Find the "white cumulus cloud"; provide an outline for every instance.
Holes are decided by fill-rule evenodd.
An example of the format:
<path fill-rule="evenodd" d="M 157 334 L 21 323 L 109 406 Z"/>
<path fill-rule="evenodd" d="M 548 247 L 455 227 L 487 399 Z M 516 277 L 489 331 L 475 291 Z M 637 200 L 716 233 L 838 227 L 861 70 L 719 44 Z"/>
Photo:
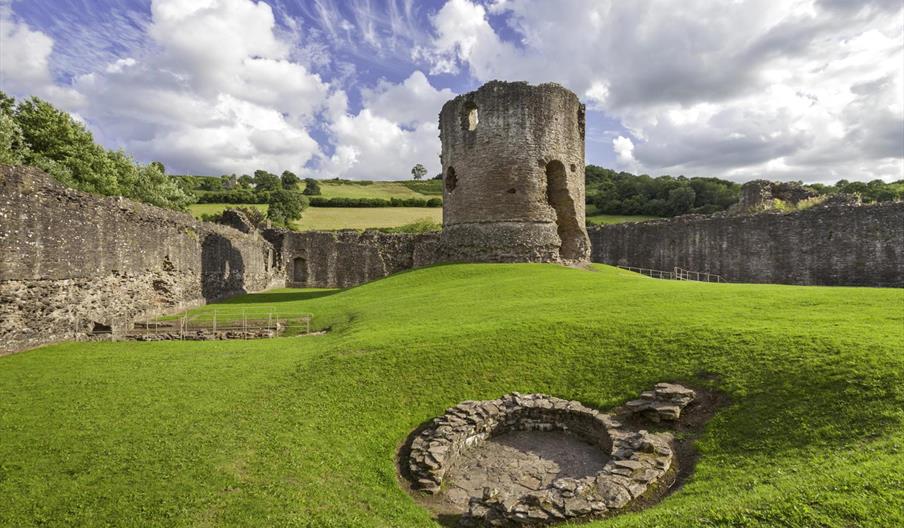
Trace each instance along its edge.
<path fill-rule="evenodd" d="M 439 160 L 440 146 L 438 127 L 438 113 L 443 103 L 455 95 L 449 90 L 436 90 L 421 71 L 415 71 L 409 78 L 397 85 L 382 81 L 373 89 L 363 90 L 364 109 L 355 115 L 347 114 L 340 115 L 330 124 L 330 133 L 336 147 L 334 154 L 323 162 L 321 169 L 324 176 L 340 176 L 356 179 L 405 179 L 410 177 L 410 170 L 417 162 L 428 168 L 428 176 L 441 172 Z"/>
<path fill-rule="evenodd" d="M 641 170 L 748 179 L 755 177 L 814 180 L 904 178 L 904 115 L 902 111 L 904 56 L 901 3 L 892 1 L 792 0 L 685 1 L 680 7 L 664 2 L 505 0 L 488 5 L 469 0 L 449 0 L 433 19 L 433 46 L 416 54 L 435 71 L 455 71 L 463 67 L 480 82 L 494 79 L 560 82 L 584 97 L 591 107 L 619 120 L 632 134 L 632 158 L 627 156 L 626 142 L 613 141 L 613 153 L 622 164 L 636 163 Z M 509 34 L 498 31 L 504 24 Z"/>

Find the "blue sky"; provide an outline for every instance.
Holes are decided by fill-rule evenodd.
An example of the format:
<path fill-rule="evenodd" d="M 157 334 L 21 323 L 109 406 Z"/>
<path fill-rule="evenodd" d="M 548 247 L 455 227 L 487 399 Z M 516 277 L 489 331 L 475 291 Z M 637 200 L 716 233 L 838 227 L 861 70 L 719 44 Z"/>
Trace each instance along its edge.
<path fill-rule="evenodd" d="M 172 171 L 211 174 L 289 169 L 317 177 L 392 179 L 405 178 L 414 162 L 439 172 L 436 118 L 442 102 L 492 79 L 559 82 L 575 91 L 588 106 L 587 161 L 608 167 L 655 174 L 817 181 L 904 179 L 904 12 L 898 0 L 778 0 L 621 2 L 614 0 L 152 0 L 0 0 L 0 89 L 19 97 L 37 94 L 83 120 L 98 140 L 110 148 L 123 148 L 141 161 L 160 160 Z"/>

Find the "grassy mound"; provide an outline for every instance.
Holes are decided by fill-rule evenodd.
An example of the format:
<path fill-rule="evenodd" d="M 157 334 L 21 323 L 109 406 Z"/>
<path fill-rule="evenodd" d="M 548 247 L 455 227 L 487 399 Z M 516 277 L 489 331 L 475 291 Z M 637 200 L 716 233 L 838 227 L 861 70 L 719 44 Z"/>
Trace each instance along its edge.
<path fill-rule="evenodd" d="M 332 330 L 326 336 L 228 342 L 74 343 L 53 346 L 0 359 L 0 525 L 271 526 L 435 526 L 433 519 L 396 485 L 395 450 L 413 428 L 463 399 L 491 399 L 510 391 L 543 392 L 607 409 L 659 381 L 676 381 L 723 390 L 733 402 L 711 421 L 699 444 L 701 456 L 695 473 L 683 488 L 654 508 L 587 525 L 613 527 L 764 526 L 886 527 L 904 524 L 904 423 L 904 298 L 901 290 L 717 284 L 659 281 L 600 265 L 593 272 L 548 265 L 456 265 L 417 270 L 341 292 L 286 290 L 247 296 L 230 301 L 252 307 L 279 305 L 315 313 L 316 325 Z"/>

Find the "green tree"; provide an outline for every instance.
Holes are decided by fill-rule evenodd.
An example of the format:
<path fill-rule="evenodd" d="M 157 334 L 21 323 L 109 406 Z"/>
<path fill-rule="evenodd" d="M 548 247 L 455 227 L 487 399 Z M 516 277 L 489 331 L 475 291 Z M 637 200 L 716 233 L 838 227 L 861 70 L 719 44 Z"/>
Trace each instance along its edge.
<path fill-rule="evenodd" d="M 669 191 L 666 207 L 671 214 L 675 216 L 688 213 L 694 205 L 695 193 L 693 189 L 689 186 L 680 186 Z"/>
<path fill-rule="evenodd" d="M 172 177 L 166 175 L 161 171 L 159 166 L 152 163 L 146 166 L 137 166 L 137 177 L 133 186 L 129 192 L 128 197 L 154 205 L 180 210 L 185 210 L 188 206 L 196 201 L 194 196 L 184 191 Z"/>
<path fill-rule="evenodd" d="M 321 195 L 321 189 L 319 183 L 316 179 L 310 178 L 305 178 L 305 188 L 302 194 L 309 196 L 317 196 Z"/>
<path fill-rule="evenodd" d="M 160 173 L 165 174 L 166 174 L 166 172 L 165 167 L 163 163 L 159 161 L 152 161 L 149 165 L 156 167 L 159 171 Z"/>
<path fill-rule="evenodd" d="M 278 176 L 275 175 L 264 170 L 256 170 L 254 173 L 253 181 L 256 191 L 275 191 L 281 188 L 281 182 Z"/>
<path fill-rule="evenodd" d="M 5 113 L 11 116 L 13 115 L 15 107 L 15 99 L 1 91 L 0 92 L 0 113 Z"/>
<path fill-rule="evenodd" d="M 291 171 L 284 170 L 280 177 L 281 183 L 283 188 L 287 190 L 291 190 L 295 189 L 300 181 L 299 177 Z"/>
<path fill-rule="evenodd" d="M 411 173 L 414 180 L 420 180 L 427 174 L 427 170 L 422 164 L 418 163 L 411 169 Z"/>
<path fill-rule="evenodd" d="M 23 161 L 23 153 L 24 141 L 21 130 L 12 115 L 0 109 L 0 164 L 15 165 L 20 165 Z"/>
<path fill-rule="evenodd" d="M 108 195 L 119 195 L 117 175 L 114 171 L 115 165 L 102 147 L 95 144 L 92 136 L 82 124 L 76 122 L 70 115 L 55 108 L 44 100 L 33 97 L 18 104 L 15 117 L 22 131 L 24 140 L 29 152 L 24 161 L 28 164 L 38 166 L 65 183 L 82 190 Z"/>
<path fill-rule="evenodd" d="M 238 185 L 238 177 L 234 174 L 229 175 L 222 175 L 220 179 L 221 179 L 221 186 L 223 189 L 230 190 L 235 189 Z"/>
<path fill-rule="evenodd" d="M 38 167 L 66 185 L 85 191 L 106 195 L 120 195 L 155 205 L 184 210 L 195 198 L 171 178 L 164 175 L 162 164 L 157 163 L 144 167 L 137 165 L 131 157 L 122 151 L 108 151 L 95 143 L 90 132 L 68 114 L 57 109 L 45 101 L 34 97 L 16 104 L 13 99 L 0 92 L 0 162 L 22 164 Z"/>
<path fill-rule="evenodd" d="M 298 220 L 302 217 L 302 213 L 307 204 L 307 200 L 304 196 L 297 192 L 278 189 L 270 193 L 268 205 L 267 217 L 277 225 L 288 226 L 290 222 Z"/>

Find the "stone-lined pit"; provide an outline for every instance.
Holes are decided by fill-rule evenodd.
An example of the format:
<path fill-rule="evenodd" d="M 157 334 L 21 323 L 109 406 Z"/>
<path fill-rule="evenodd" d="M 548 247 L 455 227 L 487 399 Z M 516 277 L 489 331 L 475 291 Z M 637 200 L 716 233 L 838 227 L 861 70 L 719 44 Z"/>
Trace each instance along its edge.
<path fill-rule="evenodd" d="M 462 402 L 434 420 L 411 440 L 404 463 L 413 488 L 442 499 L 460 518 L 460 526 L 508 526 L 541 525 L 578 518 L 611 515 L 642 502 L 666 476 L 674 472 L 674 456 L 671 433 L 632 430 L 624 426 L 621 419 L 637 414 L 646 418 L 677 421 L 683 408 L 693 400 L 695 392 L 679 385 L 657 384 L 656 389 L 643 393 L 644 403 L 623 407 L 623 415 L 602 413 L 576 402 L 541 394 L 509 394 L 495 400 Z"/>

